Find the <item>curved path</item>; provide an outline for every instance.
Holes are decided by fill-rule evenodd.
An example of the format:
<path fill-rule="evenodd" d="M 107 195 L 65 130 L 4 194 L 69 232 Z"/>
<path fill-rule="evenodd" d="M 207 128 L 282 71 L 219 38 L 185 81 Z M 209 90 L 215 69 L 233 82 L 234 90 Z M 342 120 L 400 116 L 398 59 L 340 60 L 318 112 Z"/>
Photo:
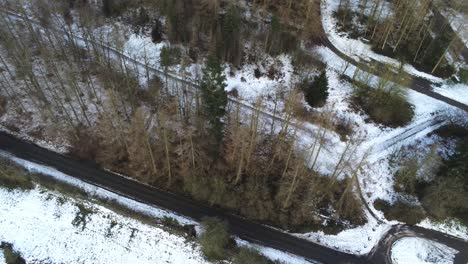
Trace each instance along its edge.
<path fill-rule="evenodd" d="M 440 232 L 426 229 L 417 226 L 401 225 L 394 225 L 383 237 L 369 255 L 369 260 L 374 263 L 392 263 L 391 256 L 391 249 L 393 244 L 400 239 L 406 237 L 415 237 L 428 239 L 445 245 L 458 251 L 453 262 L 456 264 L 464 264 L 468 263 L 468 242 L 459 239 Z"/>

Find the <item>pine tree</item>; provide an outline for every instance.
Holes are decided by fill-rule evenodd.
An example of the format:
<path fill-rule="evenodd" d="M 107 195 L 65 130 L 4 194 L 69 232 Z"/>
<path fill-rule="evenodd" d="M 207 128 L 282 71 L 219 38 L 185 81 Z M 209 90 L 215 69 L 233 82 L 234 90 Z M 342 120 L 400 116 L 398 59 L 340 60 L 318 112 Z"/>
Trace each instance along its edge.
<path fill-rule="evenodd" d="M 305 99 L 308 104 L 313 107 L 320 107 L 324 105 L 327 99 L 329 94 L 328 91 L 328 80 L 326 75 L 326 71 L 323 71 L 320 75 L 316 77 L 312 83 L 309 83 L 307 80 L 305 87 L 303 87 L 304 91 Z"/>
<path fill-rule="evenodd" d="M 203 71 L 203 76 L 200 85 L 204 107 L 204 113 L 211 126 L 211 131 L 213 135 L 218 143 L 223 139 L 223 129 L 224 125 L 222 118 L 226 112 L 226 106 L 228 101 L 227 94 L 225 91 L 226 83 L 225 84 L 226 77 L 223 72 L 219 60 L 214 56 L 210 56 Z"/>

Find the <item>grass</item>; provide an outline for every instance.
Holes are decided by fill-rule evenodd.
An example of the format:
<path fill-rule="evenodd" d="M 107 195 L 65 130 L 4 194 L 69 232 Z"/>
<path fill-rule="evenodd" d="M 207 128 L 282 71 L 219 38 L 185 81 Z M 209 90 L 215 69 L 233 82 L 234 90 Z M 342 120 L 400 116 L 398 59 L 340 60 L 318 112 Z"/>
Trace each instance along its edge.
<path fill-rule="evenodd" d="M 94 213 L 94 211 L 88 207 L 81 203 L 78 203 L 77 206 L 79 210 L 76 214 L 76 215 L 72 223 L 75 227 L 81 227 L 82 232 L 86 227 L 86 226 L 90 219 L 90 215 Z"/>
<path fill-rule="evenodd" d="M 460 81 L 465 84 L 468 84 L 468 69 L 460 69 L 459 72 Z"/>
<path fill-rule="evenodd" d="M 8 161 L 4 160 L 0 160 L 0 186 L 2 186 L 9 190 L 19 189 L 22 190 L 30 190 L 34 188 L 34 185 L 31 178 L 31 175 L 20 169 Z"/>
<path fill-rule="evenodd" d="M 2 242 L 0 246 L 0 250 L 3 249 L 4 260 L 6 264 L 24 264 L 26 263 L 19 253 L 14 250 L 12 245 L 8 243 L 4 243 Z"/>
<path fill-rule="evenodd" d="M 238 252 L 234 257 L 232 261 L 233 264 L 270 264 L 274 263 L 269 259 L 264 256 L 257 251 L 253 249 L 245 247 L 241 247 Z"/>
<path fill-rule="evenodd" d="M 398 86 L 373 88 L 367 85 L 357 81 L 352 81 L 355 87 L 353 98 L 354 103 L 364 110 L 369 116 L 372 121 L 385 126 L 396 127 L 404 126 L 411 121 L 414 115 L 414 111 L 412 105 L 407 102 L 406 95 L 402 89 Z"/>
<path fill-rule="evenodd" d="M 382 211 L 384 214 L 386 219 L 391 220 L 395 220 L 407 223 L 407 224 L 414 225 L 422 221 L 426 216 L 426 215 L 420 206 L 413 205 L 402 201 L 398 201 L 393 204 L 391 204 L 383 200 L 376 200 L 374 203 L 374 207 L 378 210 Z"/>
<path fill-rule="evenodd" d="M 227 225 L 223 222 L 218 219 L 214 218 L 205 218 L 201 224 L 205 228 L 205 232 L 200 236 L 199 241 L 202 251 L 206 258 L 210 261 L 214 261 L 226 259 L 229 255 L 229 250 L 231 239 L 227 230 Z"/>

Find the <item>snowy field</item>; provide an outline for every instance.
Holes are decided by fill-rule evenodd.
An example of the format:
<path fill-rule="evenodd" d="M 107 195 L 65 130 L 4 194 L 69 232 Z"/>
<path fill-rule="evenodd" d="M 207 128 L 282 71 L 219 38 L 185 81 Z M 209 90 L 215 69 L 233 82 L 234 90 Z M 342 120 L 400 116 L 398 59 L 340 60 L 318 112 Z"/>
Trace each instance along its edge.
<path fill-rule="evenodd" d="M 0 240 L 11 243 L 16 251 L 20 252 L 27 262 L 58 263 L 206 263 L 197 245 L 157 227 L 144 224 L 134 219 L 117 214 L 104 207 L 84 201 L 78 200 L 55 193 L 43 190 L 39 187 L 30 191 L 8 191 L 0 187 Z M 83 206 L 90 211 L 88 215 L 82 213 L 79 206 Z"/>
<path fill-rule="evenodd" d="M 454 258 L 458 251 L 444 245 L 428 240 L 420 238 L 403 238 L 394 243 L 391 252 L 391 259 L 394 264 L 427 264 L 431 263 L 444 264 L 449 264 L 453 263 Z"/>

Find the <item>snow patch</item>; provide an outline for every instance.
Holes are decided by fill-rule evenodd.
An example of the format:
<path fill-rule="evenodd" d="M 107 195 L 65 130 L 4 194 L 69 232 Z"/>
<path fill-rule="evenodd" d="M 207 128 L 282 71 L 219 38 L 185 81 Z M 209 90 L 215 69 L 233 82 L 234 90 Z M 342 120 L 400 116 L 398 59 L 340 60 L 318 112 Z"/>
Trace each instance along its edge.
<path fill-rule="evenodd" d="M 468 227 L 462 225 L 459 221 L 452 219 L 447 220 L 443 222 L 437 222 L 433 221 L 428 218 L 427 218 L 417 225 L 425 228 L 434 230 L 448 234 L 462 239 L 468 241 Z"/>
<path fill-rule="evenodd" d="M 0 236 L 0 240 L 13 244 L 16 250 L 18 250 L 28 263 L 163 263 L 178 263 L 197 264 L 206 263 L 198 246 L 191 242 L 187 242 L 185 238 L 174 235 L 157 227 L 144 224 L 134 219 L 122 216 L 104 207 L 84 201 L 72 199 L 53 192 L 45 192 L 39 188 L 28 191 L 8 191 L 0 187 Z M 84 216 L 87 225 L 77 224 L 76 220 L 80 212 L 77 204 L 82 204 L 92 211 L 89 215 Z"/>
<path fill-rule="evenodd" d="M 257 244 L 250 243 L 246 241 L 239 238 L 236 238 L 236 242 L 239 246 L 243 246 L 248 247 L 254 249 L 258 251 L 263 255 L 269 258 L 274 261 L 281 261 L 281 263 L 301 264 L 305 264 L 314 263 L 303 258 L 284 252 L 272 248 L 268 248 Z"/>
<path fill-rule="evenodd" d="M 449 264 L 453 263 L 454 258 L 458 251 L 446 246 L 439 243 L 424 239 L 420 238 L 413 237 L 409 238 L 403 238 L 394 243 L 392 248 L 391 253 L 392 262 L 396 264 L 408 264 L 406 263 L 417 264 L 433 263 L 444 264 Z"/>
<path fill-rule="evenodd" d="M 442 95 L 452 99 L 468 105 L 468 85 L 466 84 L 452 84 L 454 85 L 447 84 L 443 84 L 443 85 L 439 87 L 433 86 L 434 91 Z"/>

